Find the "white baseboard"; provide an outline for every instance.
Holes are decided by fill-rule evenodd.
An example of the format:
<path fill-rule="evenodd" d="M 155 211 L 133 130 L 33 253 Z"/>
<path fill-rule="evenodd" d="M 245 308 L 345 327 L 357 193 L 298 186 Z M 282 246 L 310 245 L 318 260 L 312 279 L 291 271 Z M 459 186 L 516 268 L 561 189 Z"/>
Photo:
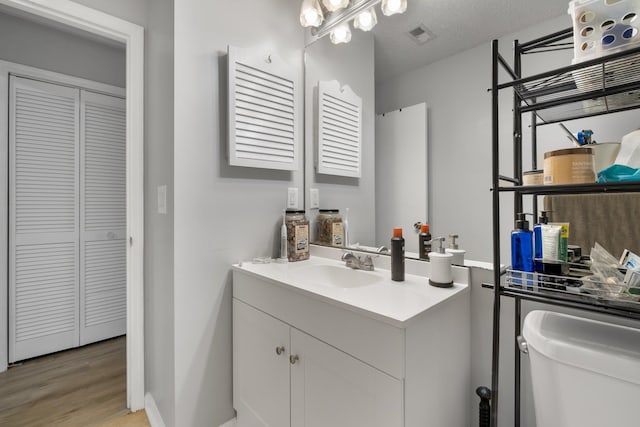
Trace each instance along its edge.
<path fill-rule="evenodd" d="M 146 393 L 145 398 L 145 409 L 147 417 L 151 426 L 152 427 L 165 427 L 164 422 L 156 405 L 155 401 L 150 393 Z"/>
<path fill-rule="evenodd" d="M 220 427 L 236 427 L 236 418 L 234 418 L 230 420 L 219 426 Z"/>

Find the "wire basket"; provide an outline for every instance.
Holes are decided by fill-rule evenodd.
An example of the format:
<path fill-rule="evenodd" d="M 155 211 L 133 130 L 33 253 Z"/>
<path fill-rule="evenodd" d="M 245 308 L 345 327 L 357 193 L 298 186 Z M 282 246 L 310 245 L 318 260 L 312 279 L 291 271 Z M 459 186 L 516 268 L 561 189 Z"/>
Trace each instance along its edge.
<path fill-rule="evenodd" d="M 572 299 L 578 299 L 588 302 L 633 308 L 640 311 L 640 287 L 629 286 L 618 283 L 609 283 L 596 280 L 590 275 L 586 275 L 588 271 L 583 268 L 573 268 L 569 276 L 562 276 L 531 272 L 524 272 L 507 268 L 503 287 L 537 293 L 553 294 L 559 298 L 566 297 Z"/>

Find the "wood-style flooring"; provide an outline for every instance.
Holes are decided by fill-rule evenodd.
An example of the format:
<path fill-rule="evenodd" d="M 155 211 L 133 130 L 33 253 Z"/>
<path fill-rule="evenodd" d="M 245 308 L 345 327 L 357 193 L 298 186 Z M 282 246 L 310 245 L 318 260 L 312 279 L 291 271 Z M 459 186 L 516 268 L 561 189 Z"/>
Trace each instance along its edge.
<path fill-rule="evenodd" d="M 28 360 L 0 374 L 0 426 L 22 427 L 57 426 L 81 427 L 90 426 L 99 426 L 106 423 L 110 425 L 128 425 L 113 422 L 129 413 L 126 404 L 126 341 L 124 336 L 78 348 Z"/>

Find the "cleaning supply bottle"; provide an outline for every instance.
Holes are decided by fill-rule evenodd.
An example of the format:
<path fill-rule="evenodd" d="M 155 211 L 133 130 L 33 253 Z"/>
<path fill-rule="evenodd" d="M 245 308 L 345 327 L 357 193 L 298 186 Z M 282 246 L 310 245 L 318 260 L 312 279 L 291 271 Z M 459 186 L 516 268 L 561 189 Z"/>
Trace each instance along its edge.
<path fill-rule="evenodd" d="M 432 238 L 430 233 L 428 224 L 421 224 L 420 228 L 419 241 L 419 249 L 418 253 L 420 259 L 429 259 L 429 252 L 431 252 L 431 240 Z"/>
<path fill-rule="evenodd" d="M 394 281 L 404 281 L 405 271 L 405 241 L 402 235 L 402 228 L 393 228 L 393 236 L 391 240 L 391 279 Z"/>
<path fill-rule="evenodd" d="M 443 246 L 445 239 L 444 237 L 440 237 L 431 240 L 433 251 L 429 253 L 429 257 L 431 264 L 431 273 L 429 279 L 429 285 L 437 287 L 444 288 L 453 287 L 453 275 L 451 265 L 453 255 L 445 252 Z"/>
<path fill-rule="evenodd" d="M 534 272 L 533 259 L 533 233 L 529 228 L 529 222 L 526 221 L 524 212 L 516 214 L 515 228 L 511 234 L 511 263 L 514 270 L 529 272 Z"/>
<path fill-rule="evenodd" d="M 459 249 L 459 246 L 456 241 L 460 236 L 456 234 L 450 234 L 449 236 L 451 241 L 449 247 L 444 251 L 453 255 L 451 262 L 454 265 L 464 266 L 464 255 L 466 251 L 462 249 Z"/>
<path fill-rule="evenodd" d="M 543 267 L 542 232 L 542 224 L 547 224 L 549 221 L 548 215 L 549 211 L 542 210 L 540 215 L 538 219 L 538 223 L 534 226 L 533 230 L 534 236 L 534 272 L 543 272 Z"/>

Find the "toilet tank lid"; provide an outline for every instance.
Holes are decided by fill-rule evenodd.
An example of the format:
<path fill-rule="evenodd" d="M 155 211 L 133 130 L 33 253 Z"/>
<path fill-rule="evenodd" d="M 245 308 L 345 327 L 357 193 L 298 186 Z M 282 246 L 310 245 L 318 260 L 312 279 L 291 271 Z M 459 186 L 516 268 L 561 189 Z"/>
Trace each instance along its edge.
<path fill-rule="evenodd" d="M 523 335 L 529 347 L 551 359 L 590 371 L 596 372 L 640 385 L 640 329 L 623 326 L 547 311 L 536 310 L 529 313 L 524 320 Z"/>

